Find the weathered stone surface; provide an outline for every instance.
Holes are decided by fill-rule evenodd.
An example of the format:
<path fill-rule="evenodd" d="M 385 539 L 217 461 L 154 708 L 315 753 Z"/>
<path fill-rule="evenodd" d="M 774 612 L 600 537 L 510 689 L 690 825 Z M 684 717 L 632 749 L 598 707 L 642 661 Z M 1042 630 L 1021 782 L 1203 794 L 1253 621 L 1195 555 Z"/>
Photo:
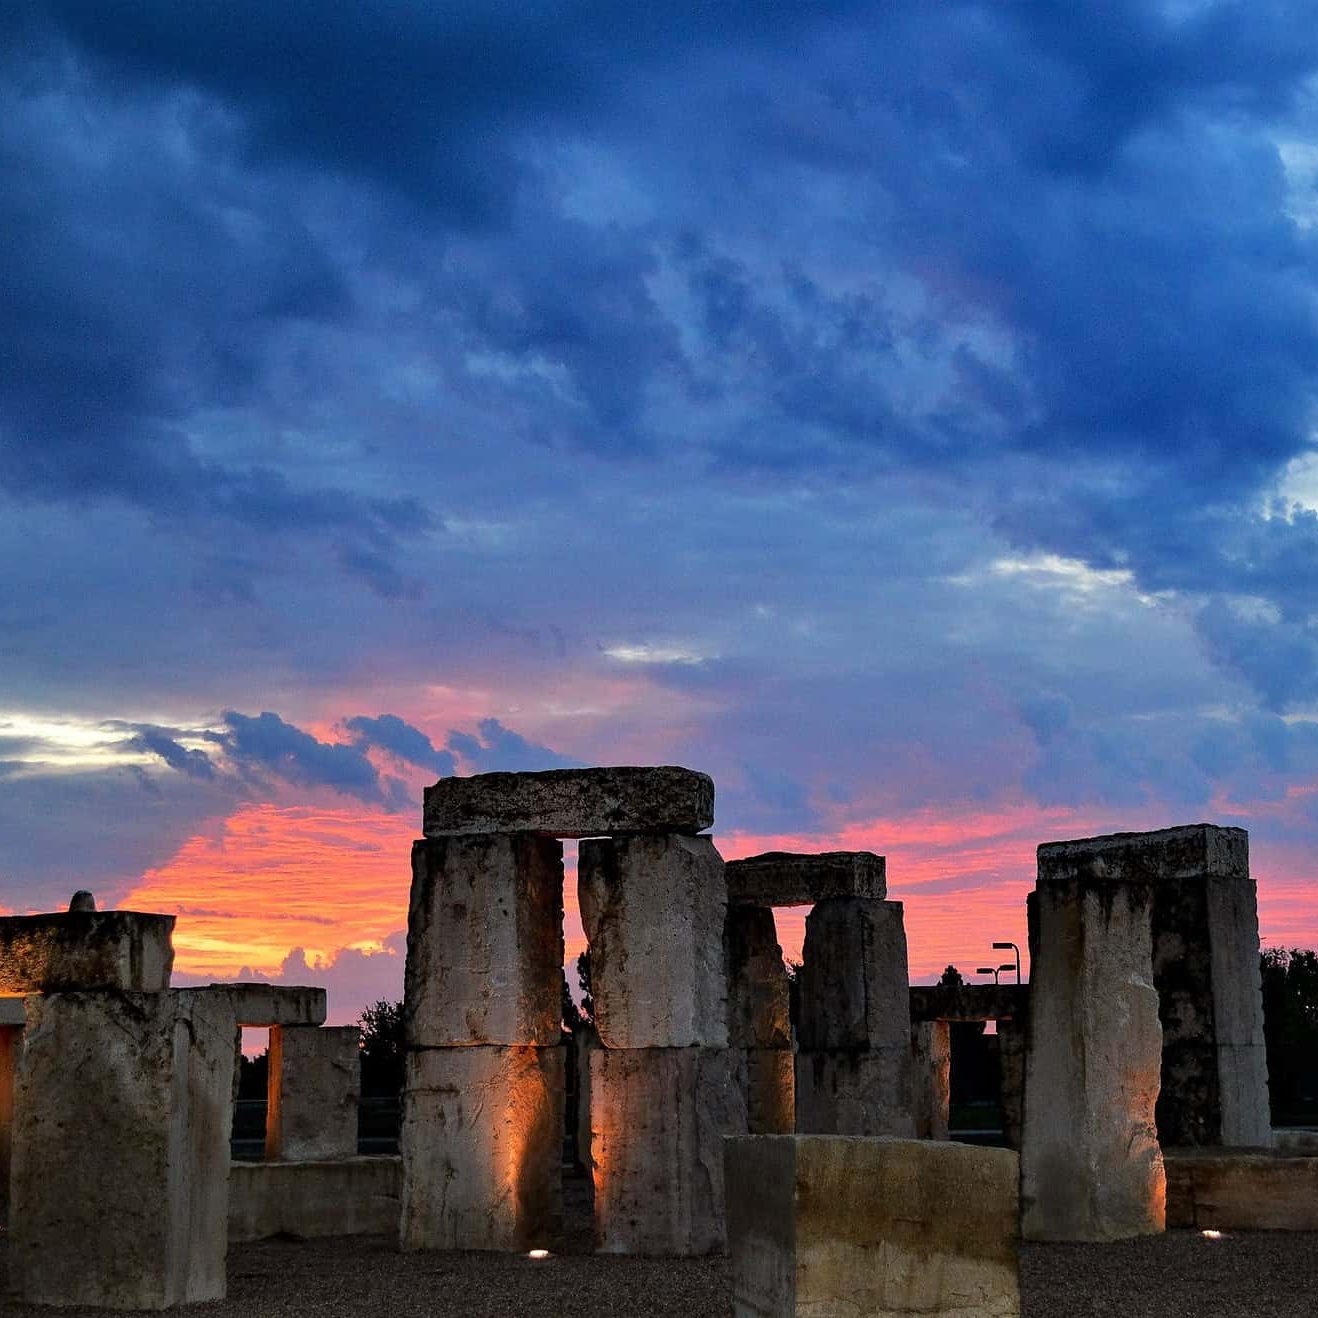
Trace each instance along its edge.
<path fill-rule="evenodd" d="M 21 1029 L 25 1024 L 25 999 L 21 997 L 0 997 L 0 1027 L 12 1027 Z"/>
<path fill-rule="evenodd" d="M 799 1135 L 726 1140 L 728 1230 L 735 1318 L 828 1318 L 888 1318 L 914 1313 L 927 1318 L 1017 1318 L 1020 1312 L 1016 1233 L 1018 1158 L 1011 1151 L 950 1143 Z"/>
<path fill-rule="evenodd" d="M 735 1054 L 725 1049 L 599 1049 L 590 1052 L 592 1153 L 598 1247 L 602 1252 L 666 1256 L 701 1255 L 724 1248 L 724 1225 L 722 1137 L 746 1131 L 746 1111 L 735 1073 Z"/>
<path fill-rule="evenodd" d="M 725 930 L 728 988 L 727 992 L 728 1042 L 733 1047 L 774 1049 L 791 1046 L 790 987 L 772 912 L 768 907 L 728 906 Z"/>
<path fill-rule="evenodd" d="M 983 1021 L 1025 1017 L 1028 1011 L 1029 984 L 975 985 L 939 985 L 912 986 L 909 991 L 911 1021 Z"/>
<path fill-rule="evenodd" d="M 479 1046 L 415 1051 L 408 1054 L 401 1139 L 403 1173 L 401 1240 L 402 1249 L 463 1249 L 518 1251 L 554 1245 L 561 1225 L 561 1162 L 564 1122 L 564 1061 L 562 1048 Z"/>
<path fill-rule="evenodd" d="M 729 862 L 727 868 L 729 901 L 767 907 L 811 905 L 831 898 L 854 897 L 881 900 L 886 897 L 886 862 L 884 857 L 868 852 L 845 852 L 805 853 L 770 852 Z"/>
<path fill-rule="evenodd" d="M 174 916 L 125 911 L 76 912 L 0 917 L 0 994 L 11 995 L 117 989 L 126 991 L 157 992 L 168 988 L 173 964 L 172 933 L 175 921 Z"/>
<path fill-rule="evenodd" d="M 1243 829 L 1203 823 L 1145 832 L 1121 833 L 1082 839 L 1062 840 L 1039 845 L 1037 852 L 1039 882 L 1078 879 L 1103 879 L 1133 882 L 1156 882 L 1170 879 L 1214 877 L 1232 879 L 1249 879 L 1247 832 Z"/>
<path fill-rule="evenodd" d="M 9 1186 L 14 1110 L 14 1095 L 17 1067 L 22 1052 L 23 1028 L 11 1025 L 0 1025 L 0 1228 L 8 1223 Z"/>
<path fill-rule="evenodd" d="M 598 1036 L 592 1026 L 584 1024 L 573 1033 L 571 1046 L 575 1048 L 575 1056 L 578 1100 L 576 1134 L 578 1162 L 585 1171 L 591 1171 L 591 1108 L 592 1102 L 590 1060 L 591 1054 L 600 1047 Z"/>
<path fill-rule="evenodd" d="M 224 1297 L 235 1019 L 225 996 L 203 990 L 174 990 L 155 993 L 59 993 L 29 1000 L 25 1047 L 18 1071 L 13 1153 L 10 1246 L 11 1283 L 19 1296 L 29 1303 L 121 1309 L 158 1309 L 184 1303 Z"/>
<path fill-rule="evenodd" d="M 912 1077 L 914 1134 L 919 1139 L 947 1140 L 949 1131 L 951 1048 L 949 1023 L 945 1020 L 912 1020 Z"/>
<path fill-rule="evenodd" d="M 360 1089 L 360 1029 L 355 1026 L 326 1027 L 289 1026 L 271 1028 L 268 1059 L 266 1157 L 271 1160 L 318 1161 L 357 1156 Z"/>
<path fill-rule="evenodd" d="M 424 839 L 414 844 L 405 983 L 404 1024 L 409 1044 L 419 1047 L 495 1044 L 556 1046 L 561 1033 L 562 901 L 563 869 L 562 844 L 553 838 L 524 833 Z"/>
<path fill-rule="evenodd" d="M 707 775 L 676 766 L 567 769 L 520 773 L 493 773 L 442 779 L 424 791 L 424 833 L 426 837 L 493 832 L 535 832 L 563 838 L 632 833 L 699 833 L 713 825 L 714 784 Z"/>
<path fill-rule="evenodd" d="M 1165 1153 L 1167 1185 L 1167 1227 L 1230 1230 L 1318 1231 L 1318 1158 L 1252 1150 L 1204 1149 L 1174 1149 Z"/>
<path fill-rule="evenodd" d="M 912 1062 L 909 1039 L 904 1046 L 815 1052 L 801 1050 L 795 1054 L 795 1117 L 797 1133 L 913 1138 L 915 1131 L 912 1089 Z"/>
<path fill-rule="evenodd" d="M 228 994 L 239 1027 L 268 1028 L 279 1026 L 324 1026 L 327 1013 L 327 992 L 322 987 L 276 985 L 259 981 L 245 981 L 210 985 L 210 990 Z"/>
<path fill-rule="evenodd" d="M 724 953 L 726 902 L 724 866 L 711 838 L 671 834 L 622 836 L 581 842 L 578 863 L 580 914 L 590 946 L 595 1026 L 603 1046 L 612 1049 L 722 1047 L 727 1043 L 727 980 Z"/>
<path fill-rule="evenodd" d="M 1164 1223 L 1164 1170 L 1154 1124 L 1162 1051 L 1157 994 L 1152 983 L 1151 884 L 1104 879 L 1040 882 L 1032 896 L 1032 974 L 1024 1124 L 1021 1148 L 1023 1235 L 1036 1240 L 1102 1241 L 1160 1232 Z"/>
<path fill-rule="evenodd" d="M 1019 1150 L 1023 1133 L 1025 1077 L 1028 1042 L 1028 1017 L 1019 1017 L 1008 1020 L 999 1020 L 997 1024 L 1001 1087 L 1001 1101 L 1004 1141 L 1007 1148 Z"/>
<path fill-rule="evenodd" d="M 795 1057 L 790 1047 L 777 1048 L 749 1048 L 742 1050 L 743 1063 L 741 1072 L 747 1112 L 747 1131 L 751 1134 L 792 1134 L 795 1130 Z"/>
<path fill-rule="evenodd" d="M 798 1041 L 803 1051 L 864 1048 L 899 1048 L 909 1059 L 910 1015 L 907 952 L 901 903 L 856 898 L 836 898 L 817 904 L 807 919 L 799 987 Z"/>
<path fill-rule="evenodd" d="M 344 1160 L 288 1163 L 233 1163 L 230 1181 L 229 1236 L 230 1244 L 279 1236 L 305 1238 L 393 1234 L 398 1230 L 402 1173 L 400 1157 L 355 1157 Z"/>

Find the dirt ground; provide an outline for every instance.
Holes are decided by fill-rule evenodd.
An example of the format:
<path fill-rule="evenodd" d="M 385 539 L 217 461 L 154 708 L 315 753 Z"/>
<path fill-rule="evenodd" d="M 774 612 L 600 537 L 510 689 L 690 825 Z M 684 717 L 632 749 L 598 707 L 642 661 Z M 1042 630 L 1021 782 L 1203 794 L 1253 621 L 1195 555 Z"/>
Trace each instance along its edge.
<path fill-rule="evenodd" d="M 355 1238 L 311 1241 L 271 1241 L 233 1247 L 229 1259 L 229 1296 L 225 1302 L 191 1307 L 187 1312 L 200 1318 L 514 1318 L 667 1318 L 721 1318 L 731 1310 L 727 1260 L 652 1260 L 565 1254 L 541 1261 L 499 1254 L 400 1255 L 390 1238 Z M 1207 1240 L 1196 1233 L 1179 1231 L 1160 1237 L 1106 1246 L 1026 1246 L 1021 1260 L 1025 1318 L 1310 1318 L 1318 1313 L 1318 1234 L 1233 1233 L 1221 1240 Z M 49 1318 L 52 1311 L 0 1300 L 1 1318 Z M 61 1310 L 67 1315 L 100 1313 L 92 1310 Z"/>

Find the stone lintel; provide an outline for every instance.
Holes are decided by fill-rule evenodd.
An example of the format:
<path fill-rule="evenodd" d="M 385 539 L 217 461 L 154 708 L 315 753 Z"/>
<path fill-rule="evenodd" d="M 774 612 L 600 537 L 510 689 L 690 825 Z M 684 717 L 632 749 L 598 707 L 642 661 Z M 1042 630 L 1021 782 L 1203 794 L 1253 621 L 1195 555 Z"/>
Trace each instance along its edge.
<path fill-rule="evenodd" d="M 499 772 L 441 779 L 424 792 L 423 831 L 426 837 L 493 832 L 531 832 L 569 838 L 635 833 L 697 834 L 713 826 L 714 784 L 710 776 L 677 766 L 566 769 L 520 773 Z"/>
<path fill-rule="evenodd" d="M 287 986 L 256 982 L 236 982 L 210 985 L 209 990 L 227 994 L 233 1006 L 236 1022 L 240 1027 L 263 1028 L 294 1026 L 323 1026 L 327 1015 L 327 994 L 325 988 L 306 986 Z"/>
<path fill-rule="evenodd" d="M 160 992 L 169 987 L 173 961 L 172 934 L 176 918 L 172 915 L 117 910 L 113 911 L 81 911 L 0 917 L 0 995 L 113 990 L 136 992 Z"/>
<path fill-rule="evenodd" d="M 1043 843 L 1037 848 L 1038 880 L 1051 881 L 1079 878 L 1151 882 L 1189 878 L 1249 879 L 1248 834 L 1245 829 L 1201 823 L 1146 832 L 1120 833 L 1090 838 Z"/>
<path fill-rule="evenodd" d="M 831 898 L 848 897 L 882 899 L 886 898 L 886 863 L 884 857 L 870 852 L 837 852 L 817 853 L 770 852 L 727 863 L 728 894 L 730 902 L 770 907 L 809 905 Z"/>
<path fill-rule="evenodd" d="M 910 1013 L 912 1022 L 930 1021 L 969 1022 L 1023 1018 L 1028 1010 L 1029 984 L 1000 985 L 914 986 L 910 987 Z"/>

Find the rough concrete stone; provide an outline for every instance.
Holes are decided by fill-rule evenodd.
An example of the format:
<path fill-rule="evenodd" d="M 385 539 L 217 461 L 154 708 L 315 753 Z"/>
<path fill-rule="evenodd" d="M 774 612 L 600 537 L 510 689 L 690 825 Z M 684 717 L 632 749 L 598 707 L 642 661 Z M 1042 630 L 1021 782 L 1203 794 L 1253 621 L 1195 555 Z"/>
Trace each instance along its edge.
<path fill-rule="evenodd" d="M 1008 1149 L 1019 1150 L 1023 1133 L 1025 1077 L 1028 1042 L 1028 1016 L 997 1021 L 997 1032 L 999 1041 L 1000 1085 L 1004 1141 Z"/>
<path fill-rule="evenodd" d="M 1038 883 L 1031 906 L 1032 975 L 1024 1125 L 1021 1147 L 1023 1235 L 1035 1240 L 1104 1241 L 1163 1231 L 1165 1178 L 1154 1122 L 1162 1053 L 1157 994 L 1152 982 L 1151 884 L 1085 878 Z"/>
<path fill-rule="evenodd" d="M 771 910 L 765 906 L 728 906 L 725 930 L 727 973 L 728 1043 L 733 1047 L 769 1049 L 791 1047 L 790 985 Z"/>
<path fill-rule="evenodd" d="M 747 1111 L 747 1131 L 751 1134 L 792 1134 L 795 1130 L 795 1057 L 790 1047 L 782 1048 L 749 1048 L 743 1050 L 743 1088 Z"/>
<path fill-rule="evenodd" d="M 831 898 L 854 897 L 882 900 L 886 897 L 886 863 L 884 857 L 868 852 L 829 852 L 812 854 L 781 852 L 769 852 L 727 863 L 729 901 L 767 907 L 811 905 Z"/>
<path fill-rule="evenodd" d="M 324 1026 L 327 1013 L 327 993 L 323 987 L 277 985 L 258 981 L 210 984 L 211 991 L 222 991 L 228 994 L 239 1027 L 268 1028 L 279 1026 Z"/>
<path fill-rule="evenodd" d="M 735 1318 L 830 1318 L 892 1318 L 913 1313 L 930 1318 L 1016 1318 L 1021 1313 L 1016 1240 L 1018 1159 L 1011 1151 L 958 1144 L 811 1135 L 726 1140 L 728 1232 Z"/>
<path fill-rule="evenodd" d="M 270 1032 L 268 1063 L 266 1157 L 271 1160 L 318 1161 L 356 1157 L 358 1142 L 358 1117 L 360 1094 L 360 1031 L 358 1027 L 275 1026 Z"/>
<path fill-rule="evenodd" d="M 231 1092 L 235 1023 L 226 997 L 203 990 L 174 990 L 155 993 L 61 993 L 30 999 L 24 1051 L 18 1070 L 11 1190 L 10 1265 L 14 1291 L 28 1303 L 120 1309 L 159 1309 L 182 1303 L 219 1299 L 225 1294 Z"/>
<path fill-rule="evenodd" d="M 561 1031 L 563 845 L 555 839 L 525 833 L 423 839 L 414 844 L 405 984 L 404 1024 L 409 1043 L 417 1048 L 492 1044 L 557 1046 Z"/>
<path fill-rule="evenodd" d="M 398 1229 L 402 1172 L 400 1157 L 355 1157 L 344 1160 L 288 1163 L 233 1163 L 230 1181 L 229 1236 L 230 1244 L 266 1239 L 275 1236 L 304 1238 L 395 1234 Z"/>
<path fill-rule="evenodd" d="M 16 1073 L 22 1049 L 23 1028 L 11 1025 L 0 1025 L 0 1227 L 6 1226 L 8 1219 L 9 1190 Z"/>
<path fill-rule="evenodd" d="M 727 1044 L 727 979 L 724 954 L 726 895 L 723 864 L 711 838 L 674 835 L 632 835 L 582 841 L 578 855 L 579 906 L 590 949 L 594 1022 L 603 1046 L 611 1049 L 721 1047 Z"/>
<path fill-rule="evenodd" d="M 946 1020 L 914 1020 L 912 1026 L 913 1116 L 915 1137 L 922 1139 L 947 1140 L 949 1135 L 950 1083 L 951 1055 L 950 1026 Z"/>
<path fill-rule="evenodd" d="M 572 1036 L 572 1045 L 576 1051 L 576 1070 L 578 1099 L 576 1136 L 578 1162 L 588 1173 L 591 1169 L 591 1100 L 590 1057 L 600 1046 L 598 1036 L 592 1026 L 583 1024 Z"/>
<path fill-rule="evenodd" d="M 126 991 L 159 992 L 168 987 L 173 963 L 172 933 L 175 921 L 174 916 L 125 911 L 77 912 L 0 917 L 0 994 L 11 995 L 117 989 Z"/>
<path fill-rule="evenodd" d="M 0 1027 L 13 1027 L 21 1029 L 25 1024 L 25 999 L 21 997 L 0 997 Z"/>
<path fill-rule="evenodd" d="M 590 1052 L 592 1149 L 597 1244 L 601 1252 L 666 1256 L 698 1256 L 724 1248 L 724 1223 L 722 1138 L 746 1132 L 746 1111 L 735 1073 L 735 1053 L 725 1049 L 599 1049 Z"/>
<path fill-rule="evenodd" d="M 1318 1158 L 1287 1155 L 1275 1152 L 1203 1148 L 1168 1150 L 1164 1156 L 1167 1179 L 1167 1227 L 1228 1230 L 1318 1231 Z"/>
<path fill-rule="evenodd" d="M 555 1244 L 561 1221 L 561 1163 L 564 1121 L 564 1060 L 562 1047 L 479 1046 L 412 1051 L 407 1058 L 401 1142 L 403 1165 L 401 1244 L 404 1250 L 451 1249 L 521 1251 Z"/>
<path fill-rule="evenodd" d="M 902 903 L 855 898 L 837 898 L 818 903 L 807 918 L 799 987 L 798 1041 L 803 1051 L 866 1048 L 899 1048 L 909 1059 L 910 1013 L 906 944 Z"/>
<path fill-rule="evenodd" d="M 912 1093 L 912 1063 L 909 1038 L 905 1045 L 872 1049 L 834 1050 L 819 1052 L 798 1051 L 795 1056 L 795 1118 L 797 1133 L 914 1138 L 915 1128 Z"/>
<path fill-rule="evenodd" d="M 1123 833 L 1087 838 L 1042 843 L 1037 850 L 1039 882 L 1078 879 L 1105 879 L 1132 882 L 1155 882 L 1180 878 L 1206 878 L 1249 879 L 1248 834 L 1244 829 L 1202 823 L 1144 832 Z"/>
<path fill-rule="evenodd" d="M 519 773 L 496 773 L 444 778 L 424 790 L 424 836 L 497 832 L 533 832 L 564 838 L 631 833 L 699 833 L 713 825 L 714 784 L 707 775 L 676 766 L 651 767 L 606 767 Z"/>
<path fill-rule="evenodd" d="M 975 985 L 939 985 L 912 986 L 909 991 L 911 1021 L 929 1021 L 934 1020 L 966 1022 L 1024 1018 L 1028 1012 L 1029 984 Z"/>

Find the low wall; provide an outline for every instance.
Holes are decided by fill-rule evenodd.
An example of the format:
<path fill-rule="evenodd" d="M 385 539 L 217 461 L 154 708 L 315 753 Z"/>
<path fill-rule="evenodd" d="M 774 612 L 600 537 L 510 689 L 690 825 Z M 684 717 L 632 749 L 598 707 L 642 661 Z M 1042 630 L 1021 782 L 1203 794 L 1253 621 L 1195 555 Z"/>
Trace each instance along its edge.
<path fill-rule="evenodd" d="M 338 1161 L 232 1163 L 230 1182 L 229 1238 L 235 1244 L 282 1234 L 305 1238 L 373 1234 L 397 1235 L 402 1169 L 400 1157 L 359 1157 Z"/>
<path fill-rule="evenodd" d="M 1167 1189 L 1166 1227 L 1229 1230 L 1318 1231 L 1318 1158 L 1281 1151 L 1206 1149 L 1164 1149 Z"/>

